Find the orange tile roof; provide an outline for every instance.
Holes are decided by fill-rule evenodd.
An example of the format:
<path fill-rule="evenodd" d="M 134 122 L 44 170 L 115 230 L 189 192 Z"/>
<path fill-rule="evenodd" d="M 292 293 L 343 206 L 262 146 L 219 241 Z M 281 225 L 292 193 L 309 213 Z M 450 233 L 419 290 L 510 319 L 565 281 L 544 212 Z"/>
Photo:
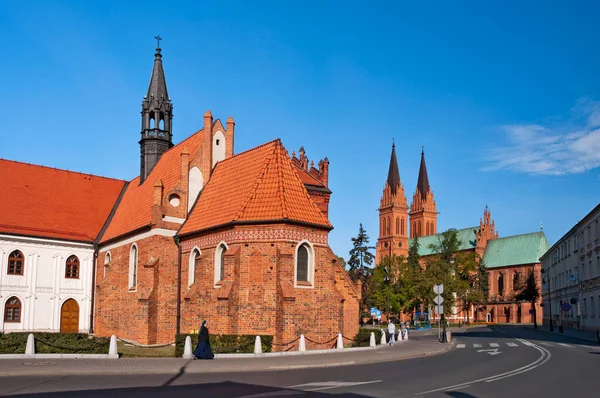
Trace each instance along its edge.
<path fill-rule="evenodd" d="M 295 169 L 299 177 L 304 184 L 309 185 L 322 187 L 326 186 L 319 180 L 303 169 L 301 166 L 294 163 Z"/>
<path fill-rule="evenodd" d="M 126 182 L 125 181 L 8 160 L 0 159 L 0 184 L 2 191 L 0 198 L 0 233 L 14 234 L 76 241 L 93 242 L 105 224 Z"/>
<path fill-rule="evenodd" d="M 164 192 L 171 191 L 180 180 L 180 156 L 184 146 L 192 156 L 197 152 L 201 145 L 203 134 L 201 130 L 194 134 L 170 149 L 162 155 L 159 161 L 141 185 L 139 183 L 139 176 L 131 181 L 106 231 L 101 239 L 102 243 L 130 232 L 150 225 L 151 221 L 153 198 L 153 186 L 158 180 L 162 180 Z"/>
<path fill-rule="evenodd" d="M 237 155 L 218 163 L 208 183 L 201 193 L 197 203 L 179 233 L 184 234 L 238 222 L 283 221 L 299 222 L 331 229 L 331 225 L 315 204 L 310 197 L 281 141 L 278 139 Z"/>

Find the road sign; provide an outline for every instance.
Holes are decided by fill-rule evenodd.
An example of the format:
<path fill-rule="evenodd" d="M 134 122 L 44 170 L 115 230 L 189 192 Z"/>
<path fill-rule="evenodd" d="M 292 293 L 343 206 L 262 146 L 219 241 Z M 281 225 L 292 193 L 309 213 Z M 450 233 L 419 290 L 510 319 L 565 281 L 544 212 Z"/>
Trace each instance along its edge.
<path fill-rule="evenodd" d="M 433 288 L 434 293 L 438 294 L 438 295 L 443 293 L 444 292 L 444 288 L 443 284 L 436 284 Z"/>
<path fill-rule="evenodd" d="M 571 305 L 570 304 L 565 302 L 561 306 L 562 310 L 565 311 L 565 312 L 570 310 L 571 309 Z"/>
<path fill-rule="evenodd" d="M 438 295 L 434 298 L 434 300 L 435 304 L 440 305 L 444 302 L 444 300 L 442 296 Z"/>
<path fill-rule="evenodd" d="M 375 316 L 379 317 L 381 316 L 381 312 L 380 310 L 376 310 L 375 312 Z"/>
<path fill-rule="evenodd" d="M 493 348 L 495 349 L 487 349 L 477 350 L 477 352 L 485 352 L 490 355 L 494 356 L 495 355 L 501 354 L 501 350 L 500 352 L 498 348 Z"/>
<path fill-rule="evenodd" d="M 436 314 L 440 315 L 443 314 L 444 310 L 444 306 L 442 305 L 437 305 L 436 304 L 435 309 Z"/>
<path fill-rule="evenodd" d="M 370 310 L 371 315 L 375 315 L 376 311 L 377 311 L 375 307 L 371 307 Z"/>

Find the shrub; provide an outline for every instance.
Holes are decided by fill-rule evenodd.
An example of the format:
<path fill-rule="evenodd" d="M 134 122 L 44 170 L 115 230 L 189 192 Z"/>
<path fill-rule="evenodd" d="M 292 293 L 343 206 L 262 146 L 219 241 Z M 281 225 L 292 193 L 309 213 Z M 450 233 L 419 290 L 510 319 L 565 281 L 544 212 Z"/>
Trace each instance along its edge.
<path fill-rule="evenodd" d="M 370 338 L 371 332 L 375 332 L 376 345 L 380 341 L 381 335 L 385 331 L 378 329 L 360 328 L 354 339 L 352 346 L 355 347 L 365 347 L 370 345 Z"/>
<path fill-rule="evenodd" d="M 214 353 L 253 353 L 254 351 L 255 335 L 210 335 L 210 341 L 211 347 Z M 198 341 L 198 335 L 184 334 L 176 335 L 176 345 L 175 356 L 180 357 L 183 355 L 186 336 L 191 336 L 192 345 L 192 349 L 194 349 Z M 272 348 L 273 336 L 265 335 L 261 335 L 262 352 L 271 352 Z"/>
<path fill-rule="evenodd" d="M 82 333 L 63 333 L 40 332 L 34 333 L 36 353 L 63 353 L 86 354 L 108 354 L 110 342 L 110 338 L 100 338 Z M 24 353 L 29 332 L 15 332 L 13 333 L 0 334 L 0 353 Z"/>

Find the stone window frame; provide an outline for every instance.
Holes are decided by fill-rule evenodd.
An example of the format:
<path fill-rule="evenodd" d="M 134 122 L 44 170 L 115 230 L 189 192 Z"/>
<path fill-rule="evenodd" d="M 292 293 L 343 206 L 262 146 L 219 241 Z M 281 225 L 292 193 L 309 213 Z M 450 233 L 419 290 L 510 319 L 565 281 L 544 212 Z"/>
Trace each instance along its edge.
<path fill-rule="evenodd" d="M 21 299 L 17 296 L 13 295 L 8 298 L 5 303 L 4 308 L 4 323 L 20 323 L 22 318 L 23 308 Z M 16 308 L 18 311 L 18 319 L 14 319 L 14 311 Z M 14 299 L 18 303 L 9 303 Z M 8 318 L 10 308 L 11 319 Z"/>
<path fill-rule="evenodd" d="M 220 241 L 216 247 L 214 255 L 214 287 L 220 287 L 224 281 L 225 273 L 224 255 L 229 249 L 228 245 L 224 241 Z"/>
<path fill-rule="evenodd" d="M 129 269 L 128 276 L 129 274 L 128 283 L 129 291 L 137 291 L 138 273 L 139 253 L 139 249 L 136 243 L 133 243 L 130 248 L 129 259 Z"/>
<path fill-rule="evenodd" d="M 11 251 L 8 257 L 7 264 L 7 275 L 24 276 L 25 266 L 25 256 L 21 250 L 17 249 Z M 19 260 L 19 257 L 12 256 L 16 253 L 18 253 L 21 255 L 20 260 L 21 262 L 20 273 L 15 270 L 17 270 L 17 266 L 15 264 L 14 270 L 15 271 L 11 272 L 11 260 Z"/>
<path fill-rule="evenodd" d="M 195 282 L 195 278 L 196 266 L 197 258 L 201 257 L 202 253 L 202 251 L 196 246 L 191 250 L 188 262 L 188 290 Z M 197 255 L 194 254 L 197 253 Z"/>
<path fill-rule="evenodd" d="M 314 248 L 311 242 L 307 240 L 302 240 L 296 245 L 294 259 L 294 288 L 314 288 L 315 259 Z M 298 265 L 298 252 L 301 246 L 306 246 L 308 254 L 307 275 L 307 281 L 298 281 L 297 275 Z"/>
<path fill-rule="evenodd" d="M 79 279 L 81 263 L 77 255 L 73 254 L 68 256 L 65 262 L 65 279 Z"/>

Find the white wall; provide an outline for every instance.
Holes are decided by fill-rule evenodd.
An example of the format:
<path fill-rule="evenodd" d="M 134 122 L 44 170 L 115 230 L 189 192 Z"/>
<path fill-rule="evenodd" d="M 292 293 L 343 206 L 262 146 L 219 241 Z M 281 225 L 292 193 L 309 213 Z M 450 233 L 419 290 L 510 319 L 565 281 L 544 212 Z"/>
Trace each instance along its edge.
<path fill-rule="evenodd" d="M 226 150 L 226 144 L 225 137 L 222 131 L 218 130 L 218 131 L 214 133 L 212 141 L 213 141 L 213 150 L 212 157 L 213 161 L 212 168 L 219 161 L 225 160 Z"/>
<path fill-rule="evenodd" d="M 93 246 L 89 244 L 82 244 L 62 241 L 3 235 L 0 235 L 0 331 L 60 331 L 61 306 L 68 299 L 75 299 L 79 306 L 79 332 L 88 332 L 90 324 L 93 260 Z M 4 322 L 5 303 L 11 296 L 17 296 L 21 302 L 21 323 Z M 24 275 L 7 275 L 9 253 L 19 249 L 24 254 Z M 65 278 L 65 262 L 70 255 L 76 255 L 80 260 L 79 278 L 75 279 Z"/>

